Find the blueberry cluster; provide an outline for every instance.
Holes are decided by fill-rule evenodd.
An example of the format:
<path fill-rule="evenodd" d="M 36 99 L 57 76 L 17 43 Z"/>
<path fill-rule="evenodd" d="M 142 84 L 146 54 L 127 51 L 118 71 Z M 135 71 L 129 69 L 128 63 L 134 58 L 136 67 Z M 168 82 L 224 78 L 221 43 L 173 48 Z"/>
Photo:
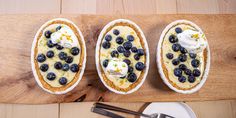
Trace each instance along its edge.
<path fill-rule="evenodd" d="M 73 60 L 73 56 L 74 56 L 78 55 L 80 52 L 79 48 L 75 47 L 73 47 L 70 49 L 70 53 L 72 56 L 69 56 L 67 53 L 63 52 L 64 47 L 60 45 L 56 44 L 53 44 L 51 40 L 49 40 L 51 36 L 52 32 L 48 30 L 48 31 L 45 32 L 44 35 L 47 39 L 47 46 L 52 49 L 53 48 L 55 47 L 58 50 L 60 50 L 60 52 L 57 56 L 58 56 L 60 60 L 54 63 L 54 68 L 58 70 L 67 71 L 69 70 L 75 73 L 78 72 L 79 68 L 80 67 L 76 64 L 72 64 Z M 43 72 L 47 72 L 49 68 L 48 64 L 42 62 L 45 62 L 47 58 L 52 58 L 56 56 L 55 53 L 53 50 L 48 50 L 46 54 L 40 53 L 37 57 L 37 61 L 40 63 L 42 63 L 40 67 L 40 70 Z M 48 72 L 46 78 L 51 81 L 56 79 L 56 74 L 52 72 Z M 63 85 L 67 84 L 67 78 L 63 77 L 61 77 L 59 78 L 59 82 L 62 86 Z M 56 29 L 56 31 L 60 30 L 61 26 L 58 26 Z"/>
<path fill-rule="evenodd" d="M 172 60 L 172 63 L 174 66 L 178 66 L 173 70 L 175 76 L 178 77 L 178 81 L 182 83 L 186 82 L 187 79 L 190 83 L 191 83 L 195 82 L 195 78 L 200 76 L 201 74 L 201 72 L 196 68 L 200 66 L 200 61 L 197 59 L 196 58 L 197 55 L 193 53 L 188 53 L 188 51 L 183 47 L 179 44 L 178 43 L 178 39 L 176 35 L 173 34 L 169 36 L 169 41 L 172 45 L 172 50 L 175 52 L 180 52 L 179 56 L 176 58 L 173 57 L 175 56 L 171 53 L 167 53 L 166 56 L 168 59 Z M 181 64 L 179 63 L 187 61 L 187 57 L 188 55 L 191 59 L 191 66 L 195 68 L 192 70 L 188 69 L 186 65 L 185 64 Z M 175 30 L 175 31 L 177 34 L 182 32 L 182 29 L 178 27 Z M 188 78 L 187 78 L 184 76 L 183 75 L 184 72 Z"/>
<path fill-rule="evenodd" d="M 120 32 L 119 30 L 115 29 L 114 28 L 113 33 L 116 37 L 115 39 L 112 39 L 112 36 L 109 34 L 108 33 L 105 37 L 105 40 L 103 41 L 102 46 L 105 49 L 109 49 L 111 46 L 110 40 L 115 40 L 115 41 L 119 46 L 115 49 L 117 50 L 112 50 L 110 55 L 112 56 L 110 57 L 114 57 L 118 58 L 121 54 L 122 55 L 127 58 L 123 60 L 128 66 L 128 73 L 127 77 L 128 81 L 133 83 L 134 82 L 137 80 L 137 75 L 133 72 L 135 67 L 136 70 L 141 71 L 145 68 L 145 64 L 142 62 L 137 62 L 133 68 L 133 66 L 131 66 L 131 62 L 128 58 L 130 57 L 131 53 L 135 53 L 134 57 L 133 58 L 138 61 L 139 60 L 141 56 L 145 55 L 144 50 L 140 48 L 141 49 L 139 49 L 131 44 L 135 39 L 133 35 L 128 35 L 125 37 L 127 40 L 126 42 L 124 38 L 124 37 L 119 36 Z M 106 67 L 107 67 L 109 60 L 107 59 L 106 58 L 103 62 L 103 66 Z M 126 76 L 122 77 L 120 78 L 123 79 L 126 77 Z"/>

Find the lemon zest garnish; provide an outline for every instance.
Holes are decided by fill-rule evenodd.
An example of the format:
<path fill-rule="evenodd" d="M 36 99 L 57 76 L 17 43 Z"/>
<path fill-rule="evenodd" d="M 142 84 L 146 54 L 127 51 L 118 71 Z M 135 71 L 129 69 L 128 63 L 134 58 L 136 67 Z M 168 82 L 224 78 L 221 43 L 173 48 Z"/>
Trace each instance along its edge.
<path fill-rule="evenodd" d="M 62 37 L 65 36 L 68 41 L 72 41 L 73 43 L 73 41 L 70 35 L 62 34 L 61 38 Z"/>
<path fill-rule="evenodd" d="M 192 38 L 199 39 L 199 34 L 194 34 L 190 37 Z"/>
<path fill-rule="evenodd" d="M 122 64 L 122 67 L 125 67 L 125 64 Z"/>
<path fill-rule="evenodd" d="M 116 68 L 115 72 L 120 72 L 121 70 L 122 69 Z"/>

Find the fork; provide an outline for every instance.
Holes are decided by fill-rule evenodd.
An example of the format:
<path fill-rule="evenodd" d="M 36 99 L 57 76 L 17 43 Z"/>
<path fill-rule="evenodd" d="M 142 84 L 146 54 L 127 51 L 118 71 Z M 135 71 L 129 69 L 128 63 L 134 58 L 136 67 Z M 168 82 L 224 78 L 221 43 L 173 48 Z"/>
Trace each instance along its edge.
<path fill-rule="evenodd" d="M 101 103 L 95 103 L 94 106 L 96 108 L 100 108 L 110 110 L 121 112 L 130 114 L 134 115 L 141 116 L 148 118 L 173 118 L 175 117 L 171 116 L 161 113 L 155 113 L 148 115 L 150 114 L 145 114 L 141 112 L 138 112 L 126 109 L 113 106 Z"/>

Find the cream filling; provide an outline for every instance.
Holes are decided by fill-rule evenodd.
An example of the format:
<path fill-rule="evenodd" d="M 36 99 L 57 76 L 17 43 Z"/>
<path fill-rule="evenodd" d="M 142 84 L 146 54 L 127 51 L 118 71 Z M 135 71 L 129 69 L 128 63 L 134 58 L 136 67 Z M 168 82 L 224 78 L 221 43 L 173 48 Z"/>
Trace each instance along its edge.
<path fill-rule="evenodd" d="M 128 71 L 128 65 L 124 62 L 123 61 L 116 58 L 112 58 L 109 62 L 108 65 L 105 70 L 110 75 L 113 77 L 123 77 L 127 75 Z"/>
<path fill-rule="evenodd" d="M 132 41 L 132 45 L 138 48 L 139 49 L 143 49 L 139 38 L 136 33 L 133 29 L 127 26 L 115 26 L 108 32 L 106 33 L 109 34 L 112 36 L 112 40 L 110 41 L 111 45 L 109 49 L 104 49 L 101 45 L 100 54 L 100 64 L 103 65 L 103 61 L 106 59 L 110 60 L 112 59 L 111 55 L 110 55 L 113 50 L 117 50 L 117 46 L 118 48 L 119 44 L 117 44 L 115 40 L 117 36 L 113 34 L 113 30 L 116 29 L 120 31 L 119 37 L 120 36 L 124 38 L 124 42 L 128 41 L 126 37 L 131 34 L 132 35 L 134 36 L 134 41 Z M 122 79 L 119 77 L 115 77 L 109 74 L 103 66 L 102 67 L 103 71 L 104 71 L 107 78 L 116 86 L 117 86 L 121 88 L 128 88 L 132 83 L 127 80 L 127 76 L 123 79 Z M 145 62 L 145 54 L 144 56 L 140 56 L 140 58 L 137 62 L 134 58 L 135 53 L 130 52 L 132 53 L 131 54 L 128 58 L 122 55 L 124 54 L 120 53 L 119 54 L 119 60 L 129 59 L 131 62 L 130 67 L 131 65 L 134 69 L 133 73 L 134 72 L 136 74 L 137 78 L 138 79 L 141 73 L 142 72 L 135 69 L 135 64 L 138 62 Z M 103 40 L 102 38 L 102 42 L 106 41 L 105 40 L 105 36 Z"/>
<path fill-rule="evenodd" d="M 56 31 L 55 32 L 51 34 L 51 39 L 52 43 L 61 45 L 61 46 L 69 48 L 74 47 L 78 45 L 78 40 L 75 34 L 72 29 L 68 26 L 64 25 L 62 25 L 60 30 Z"/>
<path fill-rule="evenodd" d="M 187 68 L 192 70 L 194 69 L 191 64 L 191 60 L 192 60 L 189 56 L 189 54 L 187 54 L 187 61 L 183 62 L 179 62 L 181 63 L 177 66 L 175 66 L 172 64 L 172 60 L 178 57 L 181 53 L 180 51 L 176 52 L 175 53 L 172 49 L 172 45 L 169 41 L 169 36 L 173 34 L 176 35 L 175 28 L 178 27 L 182 28 L 183 31 L 188 30 L 197 30 L 193 27 L 188 25 L 182 24 L 179 25 L 174 27 L 173 27 L 167 32 L 164 38 L 162 48 L 162 55 L 164 63 L 168 72 L 169 77 L 170 81 L 171 81 L 177 85 L 178 87 L 188 89 L 186 88 L 190 88 L 198 84 L 201 80 L 204 68 L 204 65 L 203 52 L 199 52 L 195 54 L 197 54 L 196 60 L 197 58 L 200 62 L 200 64 L 198 68 L 196 68 L 200 70 L 201 74 L 199 77 L 196 77 L 196 81 L 193 83 L 188 82 L 188 76 L 183 72 L 182 72 L 183 74 L 182 75 L 186 77 L 186 82 L 182 83 L 178 81 L 178 76 L 177 78 L 174 74 L 174 69 L 180 65 L 180 64 L 184 64 L 188 67 Z M 166 57 L 167 52 L 168 53 L 172 53 L 174 56 L 175 57 L 171 60 Z"/>
<path fill-rule="evenodd" d="M 55 69 L 54 66 L 55 62 L 59 61 L 63 63 L 61 64 L 65 64 L 66 62 L 59 59 L 58 54 L 63 51 L 63 52 L 67 53 L 68 56 L 72 56 L 70 52 L 70 48 L 65 48 L 61 50 L 57 50 L 56 47 L 50 48 L 47 45 L 47 41 L 50 39 L 48 39 L 44 36 L 44 32 L 48 30 L 55 32 L 56 27 L 60 25 L 64 27 L 69 27 L 63 24 L 53 24 L 49 26 L 44 29 L 43 33 L 38 42 L 38 54 L 42 53 L 46 55 L 47 51 L 52 50 L 54 53 L 54 57 L 52 58 L 47 58 L 46 56 L 46 61 L 42 63 L 38 63 L 39 67 L 43 64 L 48 64 L 49 68 L 46 72 L 42 72 L 39 68 L 41 74 L 43 77 L 44 81 L 45 81 L 50 85 L 53 87 L 59 87 L 64 86 L 59 84 L 59 78 L 62 77 L 66 77 L 67 79 L 67 83 L 70 83 L 73 79 L 76 73 L 71 72 L 70 70 L 66 71 L 60 70 Z M 70 65 L 69 63 L 70 67 L 73 64 L 79 64 L 80 60 L 80 55 L 81 53 L 77 54 L 79 55 L 73 56 L 73 61 Z M 56 74 L 56 79 L 51 81 L 46 78 L 46 77 L 49 72 L 52 72 Z M 79 43 L 78 43 L 76 47 L 79 47 L 77 48 L 81 49 Z"/>
<path fill-rule="evenodd" d="M 185 30 L 181 33 L 177 34 L 178 40 L 179 40 L 179 44 L 183 47 L 189 52 L 194 53 L 202 52 L 206 47 L 207 45 L 206 39 L 204 34 L 198 31 L 190 30 L 192 29 L 189 29 Z"/>

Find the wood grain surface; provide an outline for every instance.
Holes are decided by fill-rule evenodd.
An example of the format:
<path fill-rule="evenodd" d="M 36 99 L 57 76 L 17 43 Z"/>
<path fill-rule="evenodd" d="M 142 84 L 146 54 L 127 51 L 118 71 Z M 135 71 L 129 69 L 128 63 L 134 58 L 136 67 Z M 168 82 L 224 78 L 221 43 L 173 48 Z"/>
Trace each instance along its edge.
<path fill-rule="evenodd" d="M 236 34 L 236 15 L 144 15 L 128 16 L 122 15 L 118 16 L 78 15 L 80 16 L 73 15 L 0 15 L 0 32 L 1 36 L 0 41 L 0 71 L 0 102 L 5 103 L 23 103 L 30 104 L 53 103 L 61 102 L 84 101 L 95 101 L 118 102 L 141 102 L 164 101 L 198 101 L 211 100 L 232 99 L 236 99 L 236 44 L 235 40 Z M 30 59 L 30 53 L 31 45 L 34 36 L 39 27 L 46 21 L 57 17 L 64 17 L 73 21 L 81 30 L 85 38 L 87 47 L 87 61 L 86 70 L 82 80 L 74 90 L 64 95 L 54 95 L 46 93 L 38 87 L 35 81 L 31 70 Z M 127 18 L 137 23 L 141 28 L 146 36 L 150 51 L 150 70 L 146 80 L 142 87 L 137 92 L 127 95 L 118 95 L 107 90 L 102 84 L 99 79 L 95 68 L 94 51 L 98 34 L 106 23 L 117 18 Z M 178 19 L 187 19 L 192 21 L 199 25 L 203 30 L 208 38 L 211 51 L 211 67 L 209 77 L 205 84 L 199 92 L 189 95 L 178 94 L 170 90 L 162 81 L 157 71 L 155 59 L 156 48 L 159 38 L 161 32 L 167 24 Z"/>
<path fill-rule="evenodd" d="M 31 13 L 50 13 L 59 14 L 61 10 L 61 1 L 59 0 L 0 0 L 0 13 L 3 14 L 14 14 Z"/>
<path fill-rule="evenodd" d="M 62 0 L 61 13 L 64 14 L 69 14 L 73 13 L 80 14 L 88 14 L 86 13 L 93 14 L 229 14 L 236 13 L 236 1 L 234 0 Z"/>

